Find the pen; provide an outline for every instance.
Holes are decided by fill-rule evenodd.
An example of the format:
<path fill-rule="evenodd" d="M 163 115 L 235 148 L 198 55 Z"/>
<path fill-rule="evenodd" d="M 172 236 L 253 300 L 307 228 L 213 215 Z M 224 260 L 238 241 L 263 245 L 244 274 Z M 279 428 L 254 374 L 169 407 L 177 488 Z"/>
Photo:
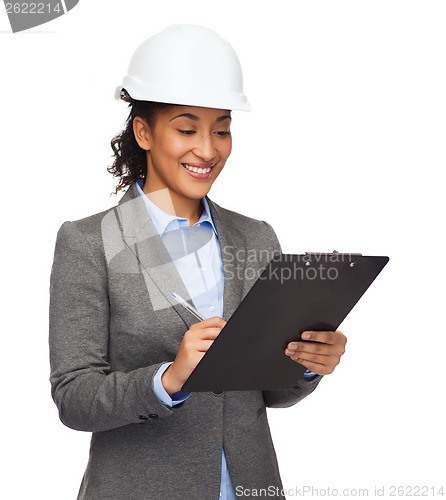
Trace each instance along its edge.
<path fill-rule="evenodd" d="M 196 317 L 201 321 L 205 320 L 206 318 L 199 313 L 196 309 L 187 302 L 180 296 L 174 292 L 172 292 L 172 297 L 174 298 L 184 307 Z"/>

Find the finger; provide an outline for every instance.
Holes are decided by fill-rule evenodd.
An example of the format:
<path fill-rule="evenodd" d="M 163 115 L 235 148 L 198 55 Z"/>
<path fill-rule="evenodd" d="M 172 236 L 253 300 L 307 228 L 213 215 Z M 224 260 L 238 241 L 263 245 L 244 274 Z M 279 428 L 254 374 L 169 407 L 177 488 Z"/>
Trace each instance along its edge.
<path fill-rule="evenodd" d="M 340 343 L 345 345 L 346 341 L 346 338 L 343 333 L 337 330 L 338 331 L 306 331 L 301 334 L 302 340 L 309 341 L 324 343 L 329 344 L 338 344 Z"/>
<path fill-rule="evenodd" d="M 297 342 L 289 344 L 285 352 L 289 356 L 297 355 L 301 355 L 305 353 L 321 355 L 328 356 L 334 356 L 341 357 L 345 352 L 345 344 L 328 344 L 313 342 Z"/>
<path fill-rule="evenodd" d="M 196 350 L 200 352 L 207 352 L 210 347 L 213 343 L 213 340 L 201 340 L 200 342 L 196 344 Z"/>
<path fill-rule="evenodd" d="M 201 339 L 211 339 L 213 340 L 218 336 L 222 329 L 219 327 L 209 327 L 199 330 L 197 333 L 197 337 Z"/>
<path fill-rule="evenodd" d="M 204 338 L 215 339 L 215 337 L 219 334 L 222 329 L 221 327 L 205 327 L 193 328 L 191 327 L 186 333 L 188 337 L 195 338 Z"/>
<path fill-rule="evenodd" d="M 331 355 L 335 354 L 337 346 L 329 344 L 325 344 L 313 342 L 296 342 L 289 345 L 286 350 L 286 354 L 291 356 L 294 355 L 306 353 L 325 355 Z"/>
<path fill-rule="evenodd" d="M 303 362 L 311 362 L 321 364 L 327 366 L 337 364 L 337 358 L 336 356 L 316 354 L 298 352 L 292 356 L 290 356 L 294 361 Z"/>
<path fill-rule="evenodd" d="M 208 318 L 200 322 L 194 324 L 206 327 L 218 327 L 223 328 L 227 322 L 218 316 L 213 316 L 215 317 Z"/>
<path fill-rule="evenodd" d="M 204 341 L 208 341 L 213 342 L 219 334 L 220 330 L 219 328 L 212 328 L 208 329 L 201 330 L 195 330 L 189 329 L 185 334 L 182 341 L 182 345 L 186 348 L 196 349 L 200 342 Z"/>
<path fill-rule="evenodd" d="M 334 370 L 338 363 L 335 359 L 334 362 L 327 362 L 320 363 L 322 362 L 313 361 L 301 358 L 295 358 L 297 359 L 290 358 L 294 361 L 302 365 L 310 371 L 320 375 L 324 375 L 331 374 Z M 318 360 L 321 361 L 321 359 Z"/>
<path fill-rule="evenodd" d="M 197 337 L 193 338 L 188 338 L 186 343 L 182 343 L 184 352 L 192 353 L 197 351 L 202 352 L 206 352 L 213 343 L 215 339 L 205 339 Z"/>

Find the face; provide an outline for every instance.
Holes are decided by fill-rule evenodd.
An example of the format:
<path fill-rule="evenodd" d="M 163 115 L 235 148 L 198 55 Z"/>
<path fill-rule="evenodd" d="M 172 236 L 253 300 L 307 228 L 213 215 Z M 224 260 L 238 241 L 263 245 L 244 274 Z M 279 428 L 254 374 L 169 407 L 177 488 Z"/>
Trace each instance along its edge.
<path fill-rule="evenodd" d="M 138 117 L 134 121 L 135 136 L 140 146 L 147 151 L 147 178 L 145 187 L 150 191 L 168 188 L 173 198 L 181 198 L 198 200 L 206 195 L 222 170 L 231 152 L 232 144 L 232 139 L 230 131 L 231 115 L 230 111 L 218 109 L 188 106 L 176 106 L 158 113 L 152 130 L 144 120 Z"/>

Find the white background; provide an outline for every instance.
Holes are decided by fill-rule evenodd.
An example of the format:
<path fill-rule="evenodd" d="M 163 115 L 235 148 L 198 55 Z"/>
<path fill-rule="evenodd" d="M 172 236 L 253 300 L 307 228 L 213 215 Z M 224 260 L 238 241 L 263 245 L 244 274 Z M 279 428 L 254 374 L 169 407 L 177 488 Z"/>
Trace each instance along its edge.
<path fill-rule="evenodd" d="M 254 111 L 233 113 L 233 154 L 208 196 L 220 205 L 272 224 L 285 252 L 337 251 L 390 256 L 389 264 L 340 328 L 348 337 L 347 351 L 334 373 L 324 378 L 315 393 L 292 408 L 267 410 L 284 485 L 288 489 L 309 487 L 339 489 L 368 488 L 371 497 L 376 486 L 440 486 L 445 483 L 444 326 L 444 185 L 446 114 L 446 4 L 442 1 L 230 1 L 150 2 L 131 0 L 81 0 L 77 7 L 59 19 L 24 33 L 11 34 L 6 14 L 0 13 L 0 123 L 2 190 L 2 333 L 2 455 L 4 459 L 3 498 L 75 499 L 88 456 L 89 434 L 70 430 L 61 424 L 50 395 L 47 337 L 49 278 L 57 230 L 65 220 L 76 220 L 115 205 L 121 196 L 110 196 L 116 182 L 105 168 L 111 164 L 110 138 L 120 130 L 127 116 L 126 104 L 113 100 L 114 87 L 120 83 L 134 49 L 142 40 L 172 23 L 197 23 L 216 30 L 234 46 L 244 68 L 245 90 Z"/>

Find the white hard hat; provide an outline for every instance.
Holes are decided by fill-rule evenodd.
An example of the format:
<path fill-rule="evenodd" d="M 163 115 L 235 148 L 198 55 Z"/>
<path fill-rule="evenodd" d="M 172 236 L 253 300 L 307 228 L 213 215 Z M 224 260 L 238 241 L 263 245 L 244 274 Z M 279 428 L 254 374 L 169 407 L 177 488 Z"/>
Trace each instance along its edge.
<path fill-rule="evenodd" d="M 212 108 L 249 111 L 251 108 L 243 91 L 243 80 L 241 66 L 236 54 L 231 45 L 214 31 L 203 27 L 189 24 L 170 25 L 146 40 L 134 52 L 128 70 L 122 84 L 116 88 L 115 99 L 125 96 L 124 89 L 133 99 Z"/>

